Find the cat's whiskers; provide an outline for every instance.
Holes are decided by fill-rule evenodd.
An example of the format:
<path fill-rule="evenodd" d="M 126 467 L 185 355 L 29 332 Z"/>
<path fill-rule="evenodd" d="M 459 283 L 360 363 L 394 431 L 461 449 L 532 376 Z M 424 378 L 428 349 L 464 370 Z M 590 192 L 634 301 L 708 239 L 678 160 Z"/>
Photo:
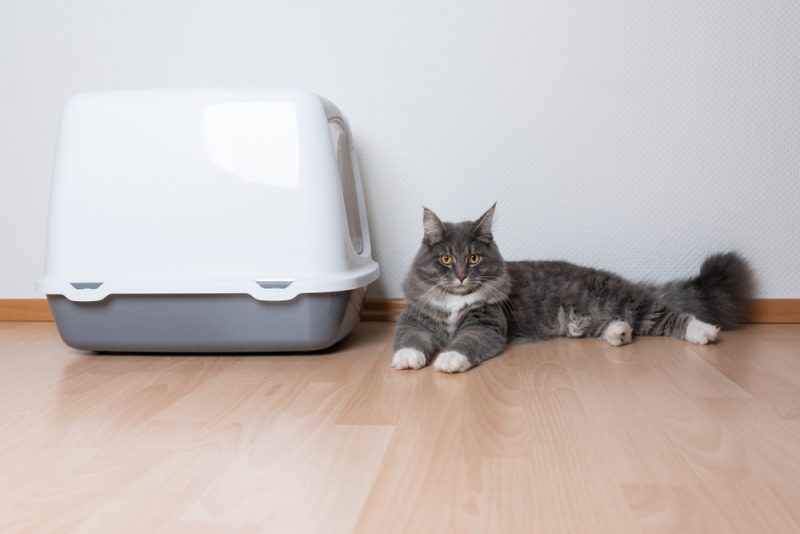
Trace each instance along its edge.
<path fill-rule="evenodd" d="M 438 283 L 429 288 L 415 299 L 416 302 L 417 314 L 416 316 L 417 322 L 421 324 L 422 315 L 428 305 L 428 294 L 438 288 Z"/>
<path fill-rule="evenodd" d="M 506 283 L 508 289 L 510 290 L 510 281 L 507 275 L 494 276 L 488 275 L 483 275 L 477 282 L 489 287 L 497 292 L 504 300 L 508 298 L 508 291 L 504 291 L 500 290 L 497 286 L 491 283 L 500 280 Z"/>
<path fill-rule="evenodd" d="M 490 303 L 499 305 L 509 316 L 512 312 L 512 307 L 507 295 L 503 293 L 495 287 L 482 281 L 477 281 L 478 286 L 480 291 L 484 292 L 488 300 L 495 299 L 495 301 Z M 496 279 L 502 277 L 494 277 Z"/>

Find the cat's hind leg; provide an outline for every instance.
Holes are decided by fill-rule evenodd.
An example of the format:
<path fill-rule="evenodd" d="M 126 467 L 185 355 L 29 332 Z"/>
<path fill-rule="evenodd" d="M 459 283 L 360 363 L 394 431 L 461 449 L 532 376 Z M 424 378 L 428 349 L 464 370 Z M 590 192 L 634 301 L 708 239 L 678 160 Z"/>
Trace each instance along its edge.
<path fill-rule="evenodd" d="M 580 315 L 572 308 L 567 308 L 561 307 L 557 317 L 557 322 L 555 335 L 560 336 L 577 338 L 584 337 L 591 326 L 591 320 L 589 316 Z"/>
<path fill-rule="evenodd" d="M 633 340 L 633 330 L 630 324 L 621 320 L 612 320 L 605 328 L 601 336 L 602 339 L 612 346 L 619 346 L 631 343 Z"/>
<path fill-rule="evenodd" d="M 692 343 L 703 345 L 715 341 L 720 329 L 716 326 L 703 322 L 692 316 L 692 318 L 687 323 L 684 335 L 684 339 Z"/>
<path fill-rule="evenodd" d="M 669 336 L 683 339 L 695 344 L 704 345 L 715 341 L 719 332 L 719 327 L 699 320 L 692 314 L 669 309 L 656 303 L 637 325 L 637 331 L 642 335 Z"/>

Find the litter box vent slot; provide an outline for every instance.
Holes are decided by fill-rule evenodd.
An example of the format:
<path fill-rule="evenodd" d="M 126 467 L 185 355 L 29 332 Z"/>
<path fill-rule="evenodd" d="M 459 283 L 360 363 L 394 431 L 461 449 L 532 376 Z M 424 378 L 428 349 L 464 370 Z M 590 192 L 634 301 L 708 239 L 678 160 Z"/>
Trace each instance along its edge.
<path fill-rule="evenodd" d="M 79 290 L 88 289 L 96 289 L 103 285 L 103 282 L 73 282 L 69 284 L 74 288 Z"/>
<path fill-rule="evenodd" d="M 287 287 L 292 284 L 292 281 L 267 280 L 266 280 L 256 280 L 257 284 L 261 287 L 265 289 L 283 289 Z"/>

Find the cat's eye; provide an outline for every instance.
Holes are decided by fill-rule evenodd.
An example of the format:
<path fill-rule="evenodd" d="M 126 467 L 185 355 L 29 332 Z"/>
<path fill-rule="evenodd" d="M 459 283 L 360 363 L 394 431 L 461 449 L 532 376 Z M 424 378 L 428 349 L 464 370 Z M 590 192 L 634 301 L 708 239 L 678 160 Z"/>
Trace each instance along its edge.
<path fill-rule="evenodd" d="M 468 264 L 470 265 L 474 265 L 478 263 L 481 259 L 481 256 L 477 254 L 473 254 L 468 257 Z"/>
<path fill-rule="evenodd" d="M 452 256 L 448 255 L 441 255 L 439 259 L 440 263 L 446 266 L 452 265 L 453 261 L 453 260 Z"/>

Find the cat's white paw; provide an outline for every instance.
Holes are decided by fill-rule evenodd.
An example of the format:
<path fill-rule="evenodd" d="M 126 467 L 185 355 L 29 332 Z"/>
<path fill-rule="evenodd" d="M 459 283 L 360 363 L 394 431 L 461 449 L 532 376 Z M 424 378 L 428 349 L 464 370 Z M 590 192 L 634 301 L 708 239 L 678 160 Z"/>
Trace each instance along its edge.
<path fill-rule="evenodd" d="M 424 353 L 416 349 L 410 348 L 402 348 L 395 352 L 391 363 L 391 367 L 397 369 L 420 369 L 426 365 L 426 358 Z"/>
<path fill-rule="evenodd" d="M 631 343 L 633 340 L 633 335 L 632 328 L 628 322 L 616 320 L 610 323 L 606 328 L 602 336 L 602 337 L 610 346 L 619 346 Z"/>
<path fill-rule="evenodd" d="M 684 339 L 692 343 L 703 345 L 715 341 L 720 329 L 715 326 L 695 318 L 691 319 L 686 328 Z"/>
<path fill-rule="evenodd" d="M 441 372 L 452 373 L 464 372 L 471 367 L 468 358 L 464 355 L 456 351 L 447 351 L 439 354 L 433 364 L 434 369 Z"/>

